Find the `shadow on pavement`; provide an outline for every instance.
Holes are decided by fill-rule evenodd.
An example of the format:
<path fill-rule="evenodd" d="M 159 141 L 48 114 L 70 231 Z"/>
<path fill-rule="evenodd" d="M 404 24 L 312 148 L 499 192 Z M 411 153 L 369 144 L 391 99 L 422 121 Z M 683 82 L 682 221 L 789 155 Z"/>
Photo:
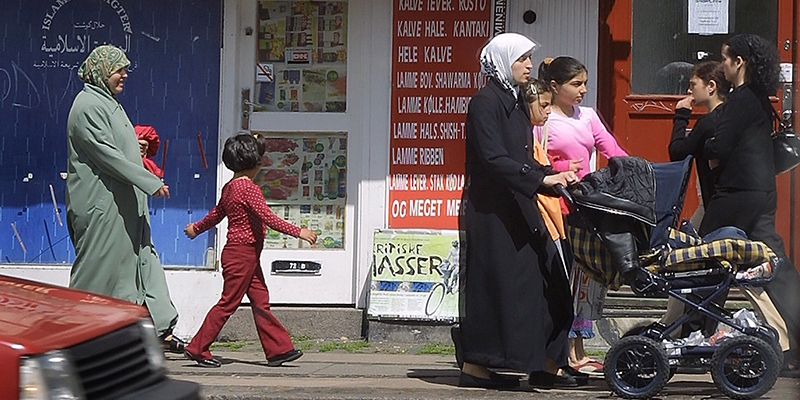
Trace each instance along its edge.
<path fill-rule="evenodd" d="M 428 383 L 453 387 L 458 387 L 458 379 L 460 371 L 456 369 L 410 369 L 406 375 L 409 378 L 419 379 Z M 565 390 L 585 392 L 596 392 L 603 395 L 597 397 L 598 399 L 605 398 L 611 398 L 610 393 L 610 389 L 602 377 L 591 377 L 587 385 L 570 389 L 557 389 L 560 390 Z M 504 372 L 504 374 L 512 374 L 520 376 L 520 387 L 515 389 L 505 390 L 509 392 L 532 392 L 547 393 L 549 389 L 538 389 L 529 385 L 527 381 L 527 374 Z M 713 385 L 711 385 L 712 390 L 713 392 Z"/>
<path fill-rule="evenodd" d="M 686 380 L 674 379 L 673 377 L 660 392 L 661 395 L 677 395 L 708 396 L 711 398 L 723 398 L 727 399 L 716 387 L 713 382 L 708 381 Z"/>
<path fill-rule="evenodd" d="M 263 367 L 272 369 L 291 368 L 299 368 L 300 366 L 295 363 L 285 363 L 279 366 L 269 366 L 266 360 L 260 361 L 248 361 L 233 359 L 226 359 L 221 363 L 226 364 L 225 360 L 229 364 L 233 364 L 233 363 L 250 365 L 259 367 Z"/>
<path fill-rule="evenodd" d="M 197 363 L 196 361 L 188 359 L 184 359 L 180 367 L 185 367 L 201 369 L 205 370 L 214 369 L 219 369 L 217 368 L 212 368 L 203 366 Z M 220 357 L 213 357 L 216 359 L 223 365 L 234 364 L 235 360 L 228 359 Z"/>
<path fill-rule="evenodd" d="M 458 379 L 460 372 L 458 369 L 409 369 L 406 375 L 409 378 L 415 378 L 429 383 L 454 387 L 458 387 Z"/>

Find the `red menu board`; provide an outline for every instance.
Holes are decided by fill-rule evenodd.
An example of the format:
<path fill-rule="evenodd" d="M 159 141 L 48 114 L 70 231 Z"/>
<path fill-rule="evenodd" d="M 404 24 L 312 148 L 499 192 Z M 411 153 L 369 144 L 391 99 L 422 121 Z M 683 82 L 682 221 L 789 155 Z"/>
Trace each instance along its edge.
<path fill-rule="evenodd" d="M 464 177 L 465 150 L 464 146 L 466 113 L 470 98 L 487 82 L 480 72 L 479 52 L 493 34 L 491 0 L 394 0 L 393 19 L 391 124 L 389 182 L 389 228 L 457 229 Z"/>

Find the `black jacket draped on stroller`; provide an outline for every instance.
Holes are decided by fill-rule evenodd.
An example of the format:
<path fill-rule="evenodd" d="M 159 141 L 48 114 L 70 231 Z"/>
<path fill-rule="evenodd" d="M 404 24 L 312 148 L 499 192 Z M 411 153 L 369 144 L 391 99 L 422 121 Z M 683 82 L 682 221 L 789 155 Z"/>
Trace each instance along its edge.
<path fill-rule="evenodd" d="M 610 160 L 607 167 L 590 174 L 570 190 L 574 204 L 582 208 L 581 215 L 577 218 L 570 218 L 569 240 L 576 249 L 575 257 L 578 264 L 590 277 L 614 290 L 618 289 L 622 282 L 622 276 L 629 275 L 638 268 L 638 252 L 649 244 L 650 228 L 656 225 L 655 204 L 655 176 L 652 165 L 645 160 L 635 157 L 615 157 Z"/>

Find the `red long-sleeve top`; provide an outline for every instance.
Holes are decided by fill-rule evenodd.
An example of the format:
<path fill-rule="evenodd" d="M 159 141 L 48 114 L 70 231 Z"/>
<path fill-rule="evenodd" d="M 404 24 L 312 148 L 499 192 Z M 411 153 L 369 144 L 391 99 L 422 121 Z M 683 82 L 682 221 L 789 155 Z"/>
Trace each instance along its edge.
<path fill-rule="evenodd" d="M 232 179 L 223 187 L 219 203 L 201 220 L 193 224 L 194 229 L 197 234 L 201 233 L 218 224 L 224 217 L 228 217 L 228 225 L 227 242 L 237 244 L 249 244 L 259 242 L 264 240 L 267 226 L 283 233 L 296 237 L 300 235 L 301 228 L 283 220 L 272 212 L 268 206 L 259 187 L 252 181 L 246 178 Z"/>

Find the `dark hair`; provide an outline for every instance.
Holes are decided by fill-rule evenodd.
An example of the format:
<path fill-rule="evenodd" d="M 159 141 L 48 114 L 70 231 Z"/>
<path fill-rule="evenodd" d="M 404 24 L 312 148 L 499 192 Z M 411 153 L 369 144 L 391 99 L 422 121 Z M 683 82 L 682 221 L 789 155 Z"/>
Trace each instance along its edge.
<path fill-rule="evenodd" d="M 267 146 L 267 139 L 265 135 L 260 133 L 255 133 L 254 136 L 257 140 L 258 150 L 259 154 L 263 155 L 265 153 Z"/>
<path fill-rule="evenodd" d="M 564 84 L 582 72 L 587 72 L 586 67 L 579 61 L 573 57 L 565 56 L 561 56 L 553 59 L 546 58 L 540 65 L 538 71 L 538 79 L 546 83 L 549 88 L 551 80 L 560 85 Z"/>
<path fill-rule="evenodd" d="M 249 134 L 239 134 L 229 138 L 225 142 L 222 158 L 224 165 L 234 172 L 238 172 L 254 168 L 258 165 L 264 152 L 260 150 L 259 141 L 253 136 Z"/>
<path fill-rule="evenodd" d="M 530 78 L 523 88 L 523 92 L 525 99 L 528 103 L 532 103 L 538 100 L 538 96 L 542 93 L 550 91 L 547 85 L 543 82 L 539 80 L 534 78 Z"/>
<path fill-rule="evenodd" d="M 746 77 L 754 90 L 764 95 L 774 94 L 777 90 L 780 84 L 780 69 L 777 49 L 772 43 L 757 35 L 753 34 L 740 34 L 732 37 L 725 42 L 723 50 L 729 58 L 734 59 L 740 56 L 745 63 L 746 72 Z"/>
<path fill-rule="evenodd" d="M 716 61 L 706 61 L 698 64 L 694 65 L 691 71 L 691 76 L 696 76 L 700 79 L 707 85 L 712 81 L 716 82 L 718 96 L 724 100 L 730 91 L 732 85 L 725 78 L 724 71 L 721 63 Z"/>

